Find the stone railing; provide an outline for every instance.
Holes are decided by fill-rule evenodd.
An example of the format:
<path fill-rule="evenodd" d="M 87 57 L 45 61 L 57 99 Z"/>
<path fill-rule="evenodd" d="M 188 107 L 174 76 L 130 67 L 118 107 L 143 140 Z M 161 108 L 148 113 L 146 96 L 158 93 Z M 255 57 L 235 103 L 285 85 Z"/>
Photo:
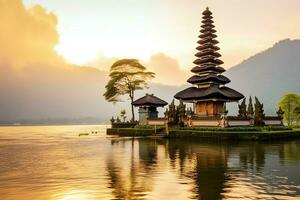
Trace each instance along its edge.
<path fill-rule="evenodd" d="M 167 123 L 167 119 L 165 118 L 148 118 L 147 121 L 147 125 L 156 126 L 154 125 L 159 126 L 163 126 Z"/>
<path fill-rule="evenodd" d="M 254 124 L 254 120 L 248 117 L 244 117 L 232 116 L 227 116 L 226 119 L 226 125 L 231 127 L 236 126 L 253 126 Z"/>
<path fill-rule="evenodd" d="M 245 126 L 254 126 L 254 121 L 253 119 L 248 117 L 246 118 L 234 116 L 227 116 L 226 118 L 222 117 L 194 117 L 190 119 L 183 119 L 183 123 L 187 126 L 194 127 L 224 127 Z M 264 121 L 265 125 L 270 126 L 279 125 L 283 125 L 283 122 L 281 117 L 275 116 L 265 116 Z M 147 121 L 147 125 L 155 126 L 164 126 L 169 121 L 165 118 L 148 118 Z"/>
<path fill-rule="evenodd" d="M 196 126 L 211 127 L 215 127 L 220 126 L 220 120 L 216 119 L 192 119 L 187 121 L 188 125 L 193 127 Z"/>
<path fill-rule="evenodd" d="M 277 126 L 283 125 L 283 118 L 278 116 L 265 116 L 264 121 L 265 125 L 274 126 L 279 125 Z"/>

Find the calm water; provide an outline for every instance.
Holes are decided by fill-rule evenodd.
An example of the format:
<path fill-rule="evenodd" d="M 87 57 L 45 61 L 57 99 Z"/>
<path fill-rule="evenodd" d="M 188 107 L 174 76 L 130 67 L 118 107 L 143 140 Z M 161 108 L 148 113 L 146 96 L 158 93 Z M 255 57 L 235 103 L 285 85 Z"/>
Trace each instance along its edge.
<path fill-rule="evenodd" d="M 38 127 L 0 127 L 0 200 L 16 199 L 37 200 L 57 199 L 61 200 L 104 199 L 209 199 L 300 199 L 300 140 L 294 141 L 263 143 L 254 142 L 246 143 L 209 142 L 190 140 L 138 139 L 124 139 L 105 136 L 105 126 L 42 126 Z M 77 136 L 82 133 L 89 133 L 96 130 L 100 133 L 87 136 Z"/>

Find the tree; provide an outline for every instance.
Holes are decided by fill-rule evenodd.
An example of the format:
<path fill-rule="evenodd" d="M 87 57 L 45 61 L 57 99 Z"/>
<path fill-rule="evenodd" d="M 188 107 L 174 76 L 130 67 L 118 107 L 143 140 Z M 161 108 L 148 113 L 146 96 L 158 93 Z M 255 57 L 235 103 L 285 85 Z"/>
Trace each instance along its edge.
<path fill-rule="evenodd" d="M 252 118 L 254 114 L 254 110 L 252 101 L 252 97 L 250 95 L 249 100 L 247 112 L 247 116 Z"/>
<path fill-rule="evenodd" d="M 112 125 L 115 121 L 115 120 L 113 116 L 112 116 L 112 117 L 110 120 Z"/>
<path fill-rule="evenodd" d="M 299 123 L 300 117 L 300 106 L 297 107 L 293 110 L 295 111 L 293 111 L 296 117 L 297 123 Z"/>
<path fill-rule="evenodd" d="M 183 119 L 186 118 L 186 114 L 187 114 L 186 110 L 186 106 L 181 99 L 180 102 L 178 106 L 177 105 L 178 120 L 181 126 L 182 124 L 183 126 Z"/>
<path fill-rule="evenodd" d="M 281 108 L 280 106 L 277 112 L 276 112 L 278 116 L 279 117 L 283 118 L 283 116 L 284 112 Z"/>
<path fill-rule="evenodd" d="M 300 97 L 298 94 L 292 93 L 288 93 L 284 95 L 278 103 L 278 105 L 284 112 L 284 118 L 286 122 L 287 120 L 288 125 L 290 125 L 294 122 L 293 121 L 297 119 L 297 115 L 294 111 L 294 109 L 300 106 Z"/>
<path fill-rule="evenodd" d="M 179 120 L 178 119 L 178 109 L 177 111 L 175 103 L 174 98 L 170 104 L 169 103 L 169 108 L 167 109 L 166 110 L 165 114 L 168 119 L 168 121 L 169 121 L 173 124 L 177 124 Z"/>
<path fill-rule="evenodd" d="M 246 102 L 246 98 L 244 98 L 241 104 L 237 106 L 239 107 L 239 112 L 238 116 L 244 118 L 248 117 L 247 116 L 247 109 Z"/>
<path fill-rule="evenodd" d="M 120 116 L 123 120 L 124 123 L 126 119 L 126 110 L 121 110 L 120 115 Z"/>
<path fill-rule="evenodd" d="M 105 99 L 109 102 L 115 103 L 121 101 L 120 96 L 128 94 L 131 102 L 132 121 L 136 120 L 135 119 L 134 112 L 134 108 L 132 104 L 134 97 L 135 91 L 143 89 L 147 87 L 147 81 L 155 77 L 155 74 L 152 72 L 146 71 L 146 67 L 139 63 L 138 59 L 122 59 L 117 61 L 111 66 L 109 75 L 110 79 L 106 86 L 105 85 L 106 90 L 104 94 Z"/>
<path fill-rule="evenodd" d="M 255 103 L 254 108 L 255 106 L 254 117 L 254 121 L 255 125 L 264 125 L 264 121 L 263 121 L 265 114 L 264 116 L 263 104 L 259 102 L 258 98 L 256 96 L 255 98 Z"/>

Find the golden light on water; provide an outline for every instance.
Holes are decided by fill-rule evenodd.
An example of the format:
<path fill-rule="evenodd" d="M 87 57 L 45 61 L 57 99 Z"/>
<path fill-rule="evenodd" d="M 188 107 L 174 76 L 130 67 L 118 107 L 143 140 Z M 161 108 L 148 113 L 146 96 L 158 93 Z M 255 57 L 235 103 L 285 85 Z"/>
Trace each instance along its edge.
<path fill-rule="evenodd" d="M 82 200 L 93 199 L 92 194 L 91 196 L 92 192 L 93 191 L 85 190 L 71 190 L 67 191 L 61 194 L 56 195 L 55 200 Z"/>
<path fill-rule="evenodd" d="M 105 126 L 50 126 L 28 127 L 0 127 L 0 170 L 0 199 L 22 199 L 26 198 L 32 200 L 83 200 L 106 199 L 219 199 L 255 199 L 259 197 L 263 199 L 293 199 L 300 190 L 300 184 L 297 174 L 299 162 L 293 162 L 299 160 L 299 141 L 290 141 L 272 144 L 260 143 L 251 143 L 251 145 L 235 143 L 231 144 L 196 141 L 153 139 L 136 139 L 104 138 Z M 89 132 L 93 130 L 99 130 L 99 135 L 94 135 L 78 137 L 78 132 Z M 281 174 L 284 169 L 285 174 Z"/>

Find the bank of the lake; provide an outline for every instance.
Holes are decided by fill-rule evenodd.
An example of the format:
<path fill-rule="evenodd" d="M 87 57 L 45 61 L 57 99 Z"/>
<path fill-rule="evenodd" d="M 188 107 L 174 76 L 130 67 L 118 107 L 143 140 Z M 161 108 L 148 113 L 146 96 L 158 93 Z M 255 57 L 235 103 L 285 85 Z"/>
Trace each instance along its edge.
<path fill-rule="evenodd" d="M 169 129 L 168 134 L 163 126 L 158 128 L 111 128 L 107 129 L 107 135 L 116 135 L 122 137 L 143 137 L 156 136 L 172 138 L 201 138 L 221 140 L 276 140 L 285 139 L 300 138 L 300 129 L 289 129 L 284 127 L 272 128 L 265 127 L 261 128 L 261 127 L 239 128 L 186 128 L 188 129 L 183 128 Z"/>

